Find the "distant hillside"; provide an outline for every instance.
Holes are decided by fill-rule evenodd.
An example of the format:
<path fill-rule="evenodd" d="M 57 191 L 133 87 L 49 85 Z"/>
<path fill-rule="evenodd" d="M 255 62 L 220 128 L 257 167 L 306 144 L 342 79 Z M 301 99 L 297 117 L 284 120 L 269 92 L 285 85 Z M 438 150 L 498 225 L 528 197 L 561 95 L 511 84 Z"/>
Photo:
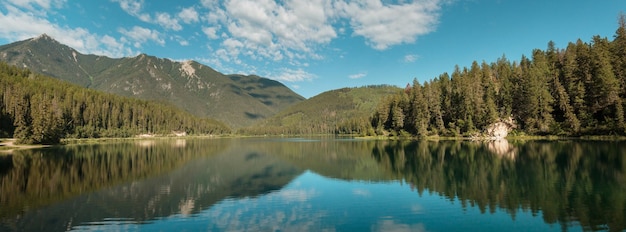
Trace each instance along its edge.
<path fill-rule="evenodd" d="M 278 114 L 263 121 L 251 127 L 243 129 L 239 132 L 246 134 L 331 134 L 335 133 L 352 134 L 366 134 L 368 129 L 371 129 L 369 119 L 383 98 L 399 93 L 403 90 L 395 86 L 381 85 L 355 88 L 344 88 L 325 92 L 309 99 L 294 105 L 282 111 Z"/>
<path fill-rule="evenodd" d="M 78 85 L 119 95 L 171 103 L 197 116 L 214 118 L 224 122 L 234 128 L 251 125 L 257 121 L 272 116 L 288 106 L 303 101 L 303 97 L 297 94 L 279 82 L 256 76 L 224 75 L 209 67 L 193 61 L 177 62 L 144 54 L 133 57 L 116 59 L 93 55 L 84 55 L 44 34 L 35 38 L 0 46 L 0 60 L 13 65 L 30 69 L 32 71 L 71 82 Z"/>

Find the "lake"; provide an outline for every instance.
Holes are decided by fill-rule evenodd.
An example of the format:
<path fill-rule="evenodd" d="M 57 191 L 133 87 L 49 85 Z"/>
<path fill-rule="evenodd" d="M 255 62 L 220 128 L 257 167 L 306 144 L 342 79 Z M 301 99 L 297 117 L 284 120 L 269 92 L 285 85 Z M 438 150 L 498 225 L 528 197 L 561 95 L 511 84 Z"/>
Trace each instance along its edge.
<path fill-rule="evenodd" d="M 511 141 L 483 142 L 461 141 L 377 141 L 314 137 L 310 138 L 181 139 L 130 140 L 16 151 L 11 155 L 0 155 L 0 231 L 505 231 L 626 231 L 626 143 L 615 141 Z"/>

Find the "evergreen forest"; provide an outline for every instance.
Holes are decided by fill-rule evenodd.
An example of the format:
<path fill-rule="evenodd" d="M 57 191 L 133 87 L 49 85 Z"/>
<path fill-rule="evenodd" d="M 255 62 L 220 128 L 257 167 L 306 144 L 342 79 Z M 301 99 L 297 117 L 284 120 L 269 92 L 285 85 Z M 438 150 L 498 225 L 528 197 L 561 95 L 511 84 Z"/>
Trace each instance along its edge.
<path fill-rule="evenodd" d="M 500 121 L 513 119 L 516 124 L 515 133 L 530 135 L 580 136 L 585 135 L 626 135 L 626 127 L 624 107 L 626 99 L 626 18 L 621 14 L 618 28 L 612 41 L 596 35 L 588 42 L 578 41 L 569 43 L 565 49 L 558 49 L 553 42 L 549 42 L 546 50 L 536 49 L 532 51 L 531 57 L 522 56 L 520 60 L 511 62 L 504 55 L 494 63 L 478 62 L 474 61 L 470 67 L 461 68 L 457 66 L 451 74 L 445 73 L 427 82 L 420 83 L 416 80 L 403 91 L 387 98 L 378 106 L 371 119 L 371 125 L 378 134 L 412 135 L 421 137 L 430 136 L 471 136 L 481 134 L 488 125 Z"/>
<path fill-rule="evenodd" d="M 196 117 L 171 105 L 128 98 L 100 92 L 84 88 L 56 79 L 32 73 L 28 70 L 0 63 L 0 136 L 17 138 L 19 143 L 32 144 L 57 144 L 63 138 L 129 137 L 141 134 L 170 134 L 174 132 L 184 132 L 190 134 L 216 134 L 229 133 L 230 129 L 222 123 L 214 120 Z"/>
<path fill-rule="evenodd" d="M 268 118 L 253 126 L 245 128 L 239 129 L 237 133 L 249 135 L 282 135 L 321 134 L 325 135 L 332 134 L 341 134 L 374 135 L 374 131 L 369 124 L 369 119 L 371 114 L 386 96 L 392 95 L 401 90 L 401 89 L 395 86 L 385 85 L 374 85 L 355 88 L 345 88 L 328 91 L 301 102 L 288 107 L 272 117 Z"/>
<path fill-rule="evenodd" d="M 470 67 L 455 67 L 451 73 L 444 73 L 424 83 L 415 80 L 404 89 L 384 85 L 332 90 L 286 108 L 273 116 L 251 127 L 239 129 L 238 133 L 251 135 L 274 134 L 342 134 L 420 136 L 480 136 L 488 126 L 500 121 L 512 121 L 515 125 L 513 133 L 519 135 L 583 136 L 588 135 L 626 135 L 626 122 L 624 108 L 626 104 L 626 16 L 620 15 L 619 26 L 612 40 L 595 35 L 589 43 L 578 40 L 559 50 L 553 42 L 549 42 L 546 50 L 534 49 L 529 57 L 524 55 L 517 61 L 510 61 L 504 56 L 491 63 L 474 61 Z M 166 103 L 133 99 L 88 89 L 6 64 L 0 62 L 0 137 L 15 137 L 20 143 L 37 144 L 54 144 L 65 138 L 127 137 L 143 134 L 170 134 L 174 132 L 185 132 L 189 134 L 215 134 L 232 133 L 224 123 L 212 119 L 200 118 Z"/>

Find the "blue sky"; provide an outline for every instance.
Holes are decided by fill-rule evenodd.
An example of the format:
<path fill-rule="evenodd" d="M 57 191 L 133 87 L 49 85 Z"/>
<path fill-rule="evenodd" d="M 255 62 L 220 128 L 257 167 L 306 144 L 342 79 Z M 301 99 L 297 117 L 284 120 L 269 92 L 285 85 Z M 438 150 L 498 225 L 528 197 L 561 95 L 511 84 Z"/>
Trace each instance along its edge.
<path fill-rule="evenodd" d="M 0 0 L 0 43 L 4 44 L 37 36 L 45 33 L 83 53 L 114 57 L 133 56 L 142 53 L 177 60 L 195 60 L 224 73 L 254 74 L 277 80 L 307 98 L 332 89 L 377 84 L 390 84 L 402 87 L 416 78 L 422 82 L 433 78 L 444 72 L 451 72 L 455 65 L 470 66 L 473 60 L 491 62 L 504 55 L 510 60 L 518 60 L 524 54 L 529 55 L 534 48 L 545 49 L 548 41 L 553 40 L 558 48 L 565 48 L 568 42 L 579 39 L 588 42 L 594 34 L 613 39 L 619 13 L 626 12 L 626 1 L 622 0 L 365 0 L 185 0 L 176 1 L 108 0 L 72 1 L 62 0 Z"/>

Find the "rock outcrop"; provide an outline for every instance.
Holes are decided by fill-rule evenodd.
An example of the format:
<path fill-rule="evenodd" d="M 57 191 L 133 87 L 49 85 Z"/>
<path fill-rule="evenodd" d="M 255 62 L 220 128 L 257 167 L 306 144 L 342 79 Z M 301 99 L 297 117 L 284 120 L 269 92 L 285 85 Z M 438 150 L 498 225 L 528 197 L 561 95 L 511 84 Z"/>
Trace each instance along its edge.
<path fill-rule="evenodd" d="M 487 138 L 495 140 L 499 140 L 505 138 L 511 130 L 516 128 L 517 127 L 512 117 L 510 117 L 506 119 L 500 119 L 499 121 L 492 124 L 485 128 L 484 136 Z"/>

